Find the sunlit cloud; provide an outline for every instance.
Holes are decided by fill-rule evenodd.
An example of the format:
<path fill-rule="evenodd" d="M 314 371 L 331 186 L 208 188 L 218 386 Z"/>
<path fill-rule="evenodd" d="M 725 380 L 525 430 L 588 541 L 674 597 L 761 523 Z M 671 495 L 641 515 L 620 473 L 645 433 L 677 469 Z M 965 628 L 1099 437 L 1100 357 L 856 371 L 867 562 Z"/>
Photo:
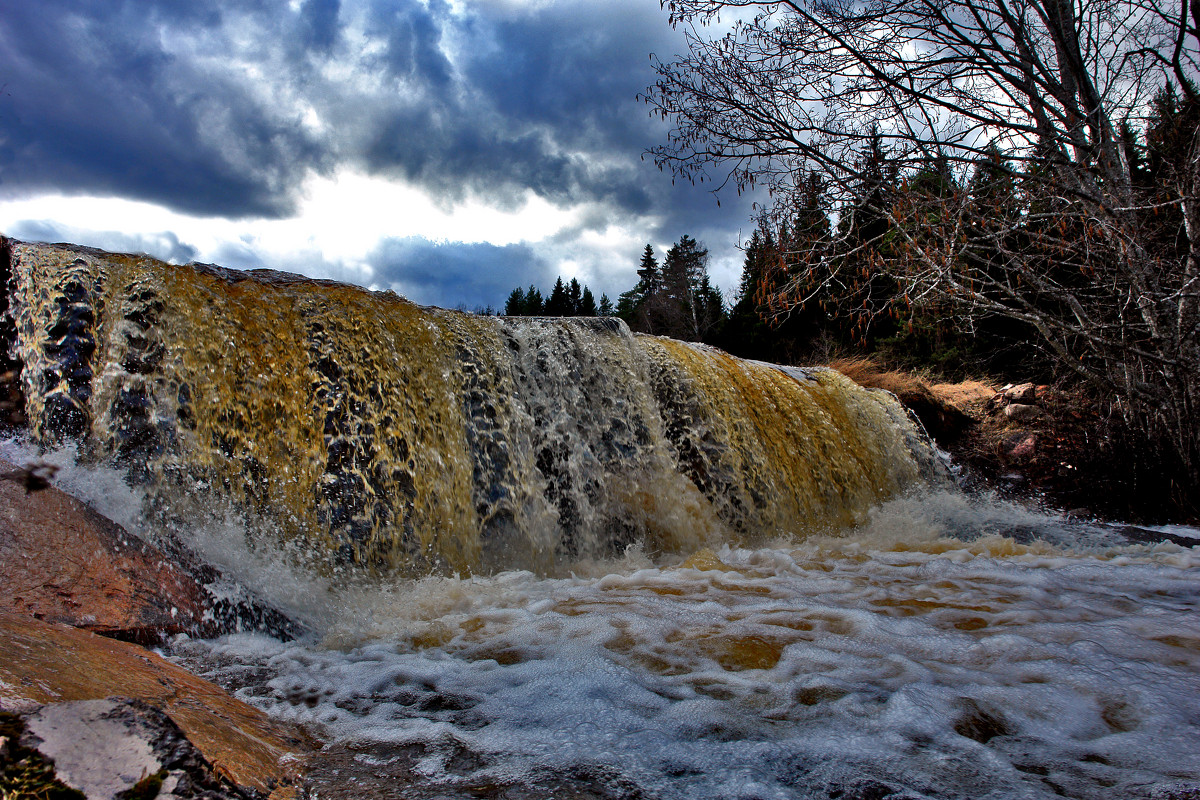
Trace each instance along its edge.
<path fill-rule="evenodd" d="M 630 0 L 606 4 L 561 0 L 200 0 L 185 4 L 143 0 L 81 6 L 66 0 L 48 0 L 7 10 L 0 34 L 0 73 L 8 86 L 0 100 L 0 233 L 33 238 L 59 237 L 95 246 L 143 249 L 158 257 L 277 268 L 421 294 L 423 302 L 499 305 L 511 284 L 566 275 L 588 281 L 597 292 L 628 289 L 644 243 L 663 250 L 685 232 L 707 242 L 717 264 L 737 263 L 736 232 L 748 215 L 748 199 L 724 198 L 722 209 L 702 189 L 675 185 L 640 156 L 666 133 L 635 97 L 653 79 L 647 55 L 680 45 L 656 4 Z M 480 259 L 478 270 L 447 271 L 444 285 L 416 259 L 463 265 L 467 256 Z M 720 267 L 717 279 L 736 283 L 736 268 Z"/>

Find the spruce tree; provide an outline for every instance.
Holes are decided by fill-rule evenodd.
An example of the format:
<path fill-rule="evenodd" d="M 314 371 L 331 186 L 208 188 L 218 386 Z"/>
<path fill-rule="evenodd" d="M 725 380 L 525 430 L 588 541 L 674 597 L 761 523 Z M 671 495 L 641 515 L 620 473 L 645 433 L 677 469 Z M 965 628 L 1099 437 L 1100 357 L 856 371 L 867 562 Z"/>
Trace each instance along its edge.
<path fill-rule="evenodd" d="M 582 288 L 577 278 L 572 278 L 568 286 L 567 296 L 569 309 L 566 315 L 573 316 L 577 316 L 581 315 L 582 296 Z"/>
<path fill-rule="evenodd" d="M 621 294 L 618 299 L 616 314 L 626 321 L 633 331 L 651 333 L 658 333 L 657 307 L 660 301 L 662 279 L 659 265 L 651 245 L 646 244 L 637 273 L 639 279 L 635 287 Z"/>
<path fill-rule="evenodd" d="M 521 316 L 525 315 L 525 304 L 524 295 L 519 287 L 511 292 L 506 301 L 504 311 L 505 316 Z"/>
<path fill-rule="evenodd" d="M 545 313 L 543 297 L 539 289 L 531 284 L 526 291 L 524 301 L 524 314 L 528 316 L 539 316 Z"/>
<path fill-rule="evenodd" d="M 662 268 L 661 302 L 653 309 L 662 324 L 661 332 L 674 338 L 696 341 L 702 339 L 700 302 L 701 282 L 707 275 L 706 265 L 708 253 L 696 240 L 685 234 L 668 252 Z"/>
<path fill-rule="evenodd" d="M 594 296 L 589 288 L 585 285 L 582 290 L 582 294 L 579 307 L 577 312 L 579 316 L 594 317 L 598 315 L 598 308 Z"/>
<path fill-rule="evenodd" d="M 545 304 L 544 311 L 545 315 L 558 317 L 571 315 L 571 305 L 568 292 L 560 276 L 557 279 L 550 296 Z"/>

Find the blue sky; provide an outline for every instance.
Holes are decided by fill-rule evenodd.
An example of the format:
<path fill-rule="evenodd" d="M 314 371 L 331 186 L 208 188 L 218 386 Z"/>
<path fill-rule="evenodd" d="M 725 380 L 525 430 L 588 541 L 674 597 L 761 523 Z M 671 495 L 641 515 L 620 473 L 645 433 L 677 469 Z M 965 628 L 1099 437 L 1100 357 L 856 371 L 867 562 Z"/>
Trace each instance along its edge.
<path fill-rule="evenodd" d="M 393 290 L 418 302 L 448 306 L 500 305 L 511 288 L 532 283 L 548 289 L 557 275 L 577 278 L 611 297 L 630 287 L 645 243 L 661 253 L 685 232 L 708 245 L 717 284 L 732 291 L 740 272 L 739 238 L 749 233 L 750 198 L 722 195 L 720 208 L 705 187 L 674 183 L 642 153 L 663 140 L 668 124 L 650 117 L 636 95 L 654 80 L 649 55 L 670 56 L 683 46 L 656 0 L 41 0 L 0 0 L 0 232 L 20 239 L 65 241 L 240 268 L 269 267 Z"/>

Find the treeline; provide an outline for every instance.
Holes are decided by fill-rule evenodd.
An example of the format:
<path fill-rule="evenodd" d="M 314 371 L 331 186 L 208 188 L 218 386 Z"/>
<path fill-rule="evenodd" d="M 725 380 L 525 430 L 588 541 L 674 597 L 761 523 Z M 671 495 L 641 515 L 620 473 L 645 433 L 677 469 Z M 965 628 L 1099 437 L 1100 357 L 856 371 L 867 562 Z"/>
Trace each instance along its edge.
<path fill-rule="evenodd" d="M 503 313 L 508 316 L 611 316 L 614 310 L 610 299 L 603 292 L 598 303 L 589 288 L 573 278 L 566 285 L 559 276 L 549 296 L 544 298 L 542 292 L 532 284 L 525 290 L 516 287 L 509 295 Z"/>
<path fill-rule="evenodd" d="M 1098 326 L 1117 327 L 1118 320 L 1103 319 L 1104 299 L 1093 288 L 1104 266 L 1088 221 L 1073 208 L 1070 194 L 1047 192 L 1047 167 L 1012 160 L 998 148 L 990 148 L 968 168 L 935 157 L 920 165 L 893 158 L 878 135 L 858 152 L 853 190 L 835 194 L 817 174 L 808 174 L 787 205 L 763 214 L 745 247 L 741 279 L 729 305 L 708 276 L 708 251 L 691 236 L 682 236 L 660 262 L 652 246 L 646 244 L 637 271 L 637 283 L 611 305 L 605 295 L 595 304 L 587 287 L 559 280 L 546 301 L 535 287 L 512 291 L 504 313 L 519 315 L 614 315 L 624 319 L 632 330 L 713 344 L 738 356 L 782 363 L 818 363 L 845 354 L 870 354 L 893 366 L 933 370 L 951 379 L 987 373 L 998 378 L 1049 380 L 1062 375 L 1062 360 L 1039 330 L 1083 302 Z M 1200 122 L 1200 104 L 1183 102 L 1168 86 L 1159 93 L 1144 130 L 1122 126 L 1123 147 L 1136 188 L 1154 199 L 1135 211 L 1140 234 L 1164 269 L 1187 260 L 1189 238 L 1181 207 L 1165 189 L 1155 198 L 1155 187 L 1166 187 L 1187 157 Z M 964 294 L 990 283 L 994 293 L 1009 290 L 1021 313 L 981 307 L 971 311 L 949 291 L 929 292 L 920 279 L 936 256 L 950 279 L 961 280 Z M 1076 363 L 1091 366 L 1086 355 Z"/>
<path fill-rule="evenodd" d="M 508 316 L 617 316 L 625 320 L 632 331 L 656 334 L 691 341 L 718 342 L 726 316 L 721 292 L 711 282 L 708 272 L 708 251 L 692 237 L 685 235 L 670 248 L 661 266 L 651 245 L 646 245 L 637 271 L 638 283 L 620 296 L 615 307 L 605 293 L 597 303 L 591 290 L 574 279 L 565 284 L 559 276 L 548 298 L 535 286 L 513 289 L 506 302 L 504 312 Z"/>
<path fill-rule="evenodd" d="M 1121 125 L 1122 150 L 1138 205 L 1122 211 L 1145 255 L 1146 284 L 1141 297 L 1114 292 L 1118 257 L 1101 241 L 1096 217 L 1082 212 L 1073 193 L 1047 179 L 1057 154 L 1048 152 L 1019 160 L 992 146 L 967 168 L 934 156 L 922 164 L 894 160 L 877 135 L 858 154 L 855 185 L 835 203 L 823 179 L 810 173 L 788 205 L 762 217 L 748 244 L 739 295 L 722 336 L 723 346 L 735 354 L 778 361 L 811 361 L 847 352 L 872 354 L 893 365 L 934 370 L 949 377 L 988 373 L 1000 378 L 1049 380 L 1069 375 L 1100 384 L 1105 361 L 1122 364 L 1122 348 L 1160 348 L 1166 361 L 1187 347 L 1160 331 L 1157 343 L 1121 312 L 1139 301 L 1169 307 L 1179 290 L 1158 289 L 1181 264 L 1186 272 L 1192 245 L 1183 208 L 1170 186 L 1188 161 L 1200 126 L 1200 102 L 1184 102 L 1167 86 L 1157 95 L 1144 129 Z"/>

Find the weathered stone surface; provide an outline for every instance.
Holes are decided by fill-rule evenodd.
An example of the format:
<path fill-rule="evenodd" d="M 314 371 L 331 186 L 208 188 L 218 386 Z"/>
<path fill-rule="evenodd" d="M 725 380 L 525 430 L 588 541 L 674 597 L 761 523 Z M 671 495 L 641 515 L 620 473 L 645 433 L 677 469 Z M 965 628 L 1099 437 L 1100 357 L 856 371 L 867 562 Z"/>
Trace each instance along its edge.
<path fill-rule="evenodd" d="M 210 764 L 167 714 L 143 702 L 125 697 L 49 704 L 27 715 L 22 743 L 53 762 L 57 780 L 83 793 L 90 800 L 105 800 L 122 796 L 154 797 L 171 800 L 252 800 L 252 794 L 222 780 Z"/>
<path fill-rule="evenodd" d="M 1023 383 L 1006 389 L 1003 393 L 1008 403 L 1012 403 L 1028 405 L 1033 405 L 1037 403 L 1038 399 L 1037 387 L 1032 383 Z"/>
<path fill-rule="evenodd" d="M 1005 418 L 1010 421 L 1020 423 L 1029 422 L 1037 419 L 1042 416 L 1042 411 L 1037 406 L 1017 403 L 1013 403 L 1006 406 L 1003 411 Z"/>
<path fill-rule="evenodd" d="M 0 609 L 0 710 L 27 712 L 42 704 L 101 699 L 114 696 L 138 699 L 166 712 L 215 769 L 238 785 L 266 793 L 277 787 L 296 782 L 310 747 L 302 735 L 271 722 L 264 714 L 220 689 L 141 647 L 65 626 L 45 623 Z"/>
<path fill-rule="evenodd" d="M 158 771 L 162 767 L 154 755 L 149 736 L 139 735 L 141 731 L 130 731 L 126 725 L 110 715 L 117 707 L 117 701 L 107 699 L 50 704 L 26 716 L 26 736 L 22 738 L 25 745 L 34 748 L 53 762 L 58 780 L 82 792 L 89 798 L 110 798 L 120 792 L 130 788 L 144 776 Z"/>
<path fill-rule="evenodd" d="M 1037 435 L 1021 432 L 1010 437 L 1004 442 L 1005 455 L 1011 460 L 1025 460 L 1031 458 L 1037 451 Z"/>
<path fill-rule="evenodd" d="M 129 640 L 152 641 L 164 634 L 199 632 L 211 627 L 211 614 L 206 618 L 208 597 L 200 583 L 160 552 L 77 500 L 52 487 L 27 489 L 37 476 L 0 459 L 0 539 L 0 584 L 6 588 L 0 595 L 0 606 L 44 620 L 64 623 Z"/>

